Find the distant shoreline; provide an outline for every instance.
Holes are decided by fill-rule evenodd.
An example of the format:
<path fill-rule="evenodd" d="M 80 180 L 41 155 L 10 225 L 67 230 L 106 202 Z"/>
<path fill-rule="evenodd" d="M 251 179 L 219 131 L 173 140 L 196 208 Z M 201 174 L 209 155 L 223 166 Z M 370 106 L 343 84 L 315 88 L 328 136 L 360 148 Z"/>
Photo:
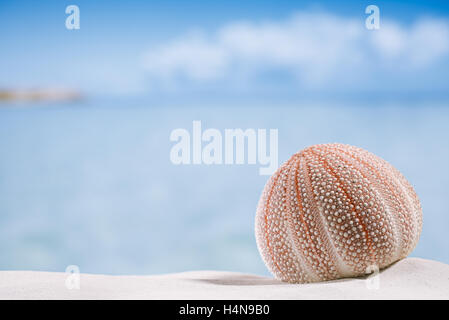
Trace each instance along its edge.
<path fill-rule="evenodd" d="M 64 101 L 74 101 L 81 100 L 84 96 L 79 92 L 74 90 L 68 89 L 44 88 L 46 89 L 0 89 L 0 103 L 5 102 L 32 102 L 51 101 L 55 101 L 59 102 Z"/>

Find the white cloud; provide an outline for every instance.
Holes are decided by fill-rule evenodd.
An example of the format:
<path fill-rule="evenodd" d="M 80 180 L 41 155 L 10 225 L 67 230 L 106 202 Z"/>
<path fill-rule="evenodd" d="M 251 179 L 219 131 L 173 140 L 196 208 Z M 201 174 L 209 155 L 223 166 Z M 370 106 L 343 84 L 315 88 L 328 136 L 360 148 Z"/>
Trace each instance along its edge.
<path fill-rule="evenodd" d="M 183 74 L 190 78 L 198 80 L 205 80 L 222 76 L 229 64 L 229 52 L 218 43 L 208 43 L 203 36 L 199 34 L 190 34 L 184 38 L 175 41 L 161 46 L 155 50 L 151 50 L 146 56 L 146 68 L 151 74 L 165 79 L 174 77 L 178 74 Z"/>
<path fill-rule="evenodd" d="M 372 49 L 378 52 L 384 59 L 400 61 L 406 64 L 410 67 L 420 67 L 425 66 L 431 63 L 435 60 L 448 54 L 449 50 L 449 25 L 446 21 L 425 19 L 417 22 L 408 28 L 404 28 L 394 23 L 386 23 L 383 28 L 374 34 L 372 45 Z"/>
<path fill-rule="evenodd" d="M 323 13 L 299 13 L 286 20 L 260 23 L 248 22 L 237 22 L 229 23 L 213 33 L 191 33 L 150 49 L 145 56 L 144 65 L 151 78 L 169 81 L 182 78 L 203 83 L 220 79 L 237 78 L 243 75 L 253 77 L 266 70 L 281 70 L 292 74 L 302 85 L 320 85 L 350 71 L 362 76 L 362 70 L 375 61 L 376 66 L 390 68 L 400 65 L 399 71 L 405 68 L 421 68 L 433 63 L 438 59 L 449 55 L 449 23 L 444 20 L 429 19 L 417 21 L 409 26 L 403 26 L 393 21 L 382 21 L 380 30 L 366 30 L 363 19 L 351 19 Z"/>

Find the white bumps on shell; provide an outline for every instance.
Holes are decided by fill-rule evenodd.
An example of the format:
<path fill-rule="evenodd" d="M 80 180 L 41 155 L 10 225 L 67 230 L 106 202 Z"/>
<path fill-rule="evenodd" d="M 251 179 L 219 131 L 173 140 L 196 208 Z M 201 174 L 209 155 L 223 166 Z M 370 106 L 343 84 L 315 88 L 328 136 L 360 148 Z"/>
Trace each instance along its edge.
<path fill-rule="evenodd" d="M 352 146 L 340 144 L 324 144 L 309 147 L 295 154 L 274 173 L 266 184 L 257 209 L 256 218 L 256 238 L 259 250 L 266 265 L 276 278 L 293 283 L 315 282 L 363 275 L 374 266 L 381 269 L 405 257 L 415 248 L 422 229 L 422 210 L 418 197 L 411 186 L 398 170 L 384 160 L 365 150 Z"/>

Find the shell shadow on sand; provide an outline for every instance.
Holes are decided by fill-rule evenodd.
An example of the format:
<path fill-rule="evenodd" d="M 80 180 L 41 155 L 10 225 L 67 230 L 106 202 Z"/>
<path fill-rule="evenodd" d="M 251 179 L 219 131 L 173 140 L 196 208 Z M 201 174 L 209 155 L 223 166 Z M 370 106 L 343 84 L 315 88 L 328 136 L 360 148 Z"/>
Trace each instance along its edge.
<path fill-rule="evenodd" d="M 283 285 L 283 284 L 287 285 L 289 284 L 278 280 L 256 276 L 250 275 L 223 275 L 215 278 L 197 279 L 193 279 L 193 281 L 207 283 L 215 285 L 222 285 L 243 286 L 249 286 L 272 285 Z"/>
<path fill-rule="evenodd" d="M 273 278 L 269 278 L 252 275 L 243 275 L 237 274 L 235 275 L 221 275 L 215 278 L 190 279 L 192 281 L 206 283 L 215 285 L 246 286 L 258 286 L 281 285 L 306 285 L 304 284 L 296 284 L 285 282 L 280 281 Z M 356 280 L 366 280 L 374 274 L 368 274 L 363 276 L 355 277 L 351 277 L 312 283 L 307 283 L 307 285 L 319 285 L 337 283 L 348 282 Z M 397 261 L 391 265 L 387 267 L 380 270 L 378 274 L 382 274 L 386 270 L 397 263 Z"/>

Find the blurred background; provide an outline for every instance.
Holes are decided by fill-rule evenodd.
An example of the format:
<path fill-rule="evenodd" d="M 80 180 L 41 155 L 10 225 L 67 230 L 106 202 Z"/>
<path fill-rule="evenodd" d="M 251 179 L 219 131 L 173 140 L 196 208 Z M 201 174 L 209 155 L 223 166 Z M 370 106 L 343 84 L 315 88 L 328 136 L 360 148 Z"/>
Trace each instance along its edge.
<path fill-rule="evenodd" d="M 362 147 L 382 157 L 398 168 L 414 186 L 422 202 L 424 218 L 423 234 L 413 256 L 449 262 L 449 213 L 447 205 L 449 178 L 449 2 L 445 1 L 237 1 L 3 1 L 0 6 L 0 270 L 64 271 L 68 265 L 78 265 L 82 273 L 147 274 L 209 269 L 268 274 L 257 250 L 254 235 L 254 220 L 257 203 L 268 176 L 259 176 L 259 165 L 173 165 L 170 160 L 170 132 L 178 127 L 192 131 L 192 120 L 200 120 L 204 128 L 279 129 L 279 164 L 304 147 L 317 143 L 340 142 Z M 367 30 L 365 7 L 373 4 L 380 8 L 380 30 Z M 67 5 L 78 5 L 80 12 L 80 29 L 66 29 Z"/>

